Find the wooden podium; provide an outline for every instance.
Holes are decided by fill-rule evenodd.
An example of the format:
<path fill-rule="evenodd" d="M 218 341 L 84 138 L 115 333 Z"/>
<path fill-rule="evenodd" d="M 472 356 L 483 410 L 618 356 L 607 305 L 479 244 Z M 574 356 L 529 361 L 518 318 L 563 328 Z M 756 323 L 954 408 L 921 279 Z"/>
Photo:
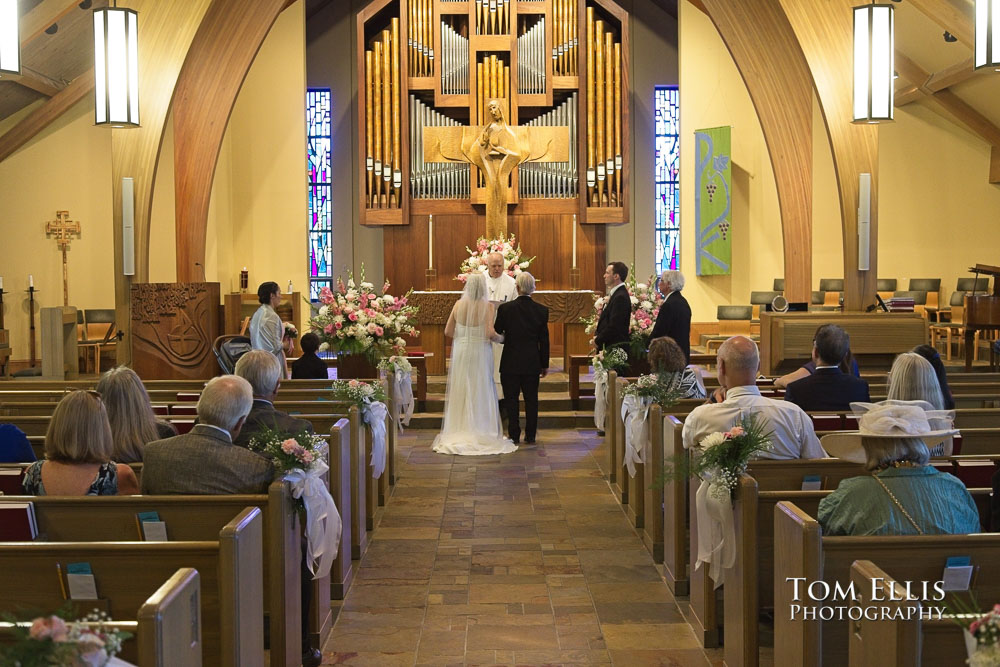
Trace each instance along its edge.
<path fill-rule="evenodd" d="M 77 345 L 77 309 L 72 307 L 41 308 L 42 372 L 42 379 L 51 380 L 77 379 L 78 375 L 79 360 Z"/>
<path fill-rule="evenodd" d="M 815 330 L 823 324 L 835 324 L 842 327 L 850 336 L 851 350 L 863 371 L 888 370 L 895 356 L 927 341 L 927 322 L 921 315 L 914 313 L 843 313 L 822 311 L 818 312 L 760 313 L 761 339 L 760 344 L 761 372 L 768 376 L 781 375 L 797 368 L 810 360 Z"/>
<path fill-rule="evenodd" d="M 220 283 L 141 283 L 132 285 L 131 303 L 132 351 L 132 368 L 143 380 L 162 379 L 209 379 L 220 371 L 211 347 L 219 334 Z"/>

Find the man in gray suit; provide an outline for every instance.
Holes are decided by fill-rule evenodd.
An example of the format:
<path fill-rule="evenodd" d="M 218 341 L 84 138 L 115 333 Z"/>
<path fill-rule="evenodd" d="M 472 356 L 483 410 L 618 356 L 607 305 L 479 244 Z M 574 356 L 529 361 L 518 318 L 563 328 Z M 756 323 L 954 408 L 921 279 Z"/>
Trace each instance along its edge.
<path fill-rule="evenodd" d="M 150 443 L 145 446 L 141 486 L 141 494 L 265 494 L 274 476 L 274 467 L 268 458 L 233 445 L 233 437 L 238 435 L 252 406 L 252 392 L 250 384 L 242 378 L 228 375 L 214 378 L 206 384 L 197 406 L 198 422 L 189 433 Z"/>
<path fill-rule="evenodd" d="M 276 431 L 289 435 L 295 435 L 304 431 L 312 434 L 314 429 L 310 422 L 292 417 L 286 413 L 275 409 L 273 402 L 277 394 L 281 379 L 280 364 L 272 354 L 262 350 L 253 350 L 244 354 L 238 361 L 235 367 L 235 375 L 247 380 L 251 386 L 253 394 L 253 405 L 238 435 L 233 438 L 234 444 L 243 447 L 248 447 L 251 440 L 266 430 Z"/>

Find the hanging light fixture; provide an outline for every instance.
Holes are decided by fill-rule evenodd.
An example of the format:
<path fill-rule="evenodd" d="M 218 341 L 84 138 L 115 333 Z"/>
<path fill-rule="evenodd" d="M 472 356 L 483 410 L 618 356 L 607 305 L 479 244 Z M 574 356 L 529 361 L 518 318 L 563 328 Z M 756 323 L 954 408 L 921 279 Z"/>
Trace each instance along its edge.
<path fill-rule="evenodd" d="M 874 123 L 893 120 L 894 92 L 894 8 L 890 5 L 870 4 L 854 8 L 854 63 L 853 120 L 857 123 Z"/>
<path fill-rule="evenodd" d="M 0 74 L 20 74 L 19 22 L 18 4 L 16 0 L 0 0 Z"/>
<path fill-rule="evenodd" d="M 976 0 L 975 11 L 975 69 L 990 67 L 1000 70 L 1000 0 Z"/>
<path fill-rule="evenodd" d="M 134 10 L 117 7 L 115 2 L 115 6 L 94 10 L 95 68 L 95 124 L 116 127 L 139 127 L 137 14 Z"/>

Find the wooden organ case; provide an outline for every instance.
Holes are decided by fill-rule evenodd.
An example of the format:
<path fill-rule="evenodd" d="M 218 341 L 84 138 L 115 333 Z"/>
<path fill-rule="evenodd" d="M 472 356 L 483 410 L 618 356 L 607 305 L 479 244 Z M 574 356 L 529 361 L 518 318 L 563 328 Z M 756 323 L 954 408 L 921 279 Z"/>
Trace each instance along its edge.
<path fill-rule="evenodd" d="M 605 225 L 630 222 L 629 34 L 627 13 L 613 0 L 373 0 L 357 16 L 358 125 L 362 159 L 358 169 L 362 225 L 383 227 L 384 273 L 397 289 L 461 289 L 455 277 L 477 238 L 485 235 L 485 189 L 476 167 L 461 163 L 424 163 L 422 128 L 437 125 L 482 126 L 487 101 L 500 99 L 510 126 L 550 125 L 570 128 L 569 162 L 525 163 L 515 169 L 508 182 L 508 234 L 515 234 L 524 257 L 538 256 L 531 269 L 544 290 L 564 290 L 573 287 L 602 290 L 606 244 Z M 571 286 L 570 273 L 575 261 L 579 283 Z"/>

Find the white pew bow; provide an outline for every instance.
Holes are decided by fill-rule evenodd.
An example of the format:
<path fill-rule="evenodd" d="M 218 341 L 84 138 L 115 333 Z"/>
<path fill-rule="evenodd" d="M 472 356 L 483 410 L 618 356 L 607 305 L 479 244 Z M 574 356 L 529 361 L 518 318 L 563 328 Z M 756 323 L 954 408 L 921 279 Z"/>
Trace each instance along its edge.
<path fill-rule="evenodd" d="M 385 469 L 387 461 L 387 432 L 385 423 L 388 413 L 388 407 L 380 401 L 372 401 L 362 404 L 362 419 L 372 431 L 372 454 L 370 464 L 373 468 L 372 477 L 376 479 L 380 478 Z"/>
<path fill-rule="evenodd" d="M 625 428 L 625 439 L 624 464 L 628 470 L 630 477 L 634 478 L 636 473 L 636 464 L 643 463 L 649 437 L 648 411 L 654 400 L 650 397 L 642 397 L 632 394 L 628 394 L 623 397 L 622 408 L 622 417 Z"/>
<path fill-rule="evenodd" d="M 393 370 L 394 392 L 394 397 L 396 409 L 399 416 L 398 428 L 401 433 L 404 425 L 408 426 L 412 417 L 414 410 L 414 396 L 412 388 L 412 378 L 409 372 L 399 369 Z"/>
<path fill-rule="evenodd" d="M 736 544 L 733 509 L 729 489 L 722 485 L 715 484 L 710 477 L 703 479 L 696 493 L 695 506 L 698 525 L 698 552 L 695 567 L 705 564 L 709 565 L 709 574 L 714 581 L 716 588 L 722 584 L 727 570 L 734 566 L 736 555 Z"/>
<path fill-rule="evenodd" d="M 284 479 L 290 482 L 293 497 L 303 501 L 306 512 L 305 532 L 307 539 L 308 556 L 306 560 L 308 568 L 314 579 L 319 579 L 328 575 L 334 560 L 338 553 L 342 529 L 342 521 L 335 503 L 321 476 L 329 469 L 325 461 L 318 460 L 307 470 L 297 468 L 286 472 Z"/>
<path fill-rule="evenodd" d="M 607 380 L 608 376 L 607 372 L 601 368 L 595 368 L 594 377 L 595 402 L 594 413 L 594 420 L 596 428 L 601 431 L 605 430 L 607 390 Z"/>

